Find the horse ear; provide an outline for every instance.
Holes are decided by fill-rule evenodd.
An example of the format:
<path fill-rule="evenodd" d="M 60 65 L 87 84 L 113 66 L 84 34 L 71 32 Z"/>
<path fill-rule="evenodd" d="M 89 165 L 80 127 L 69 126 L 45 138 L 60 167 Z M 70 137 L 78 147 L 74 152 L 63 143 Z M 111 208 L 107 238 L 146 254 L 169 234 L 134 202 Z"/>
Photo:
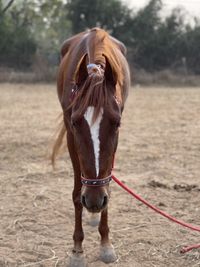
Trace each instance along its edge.
<path fill-rule="evenodd" d="M 110 84 L 112 86 L 116 86 L 117 80 L 116 74 L 114 72 L 111 66 L 109 61 L 105 55 L 106 62 L 105 69 L 105 78 L 106 82 Z"/>
<path fill-rule="evenodd" d="M 80 33 L 76 35 L 72 36 L 72 37 L 65 40 L 61 47 L 61 51 L 60 51 L 62 59 L 68 52 L 70 47 L 74 45 L 75 45 L 75 44 L 82 36 L 83 34 L 84 36 L 85 32 L 81 32 L 83 33 Z"/>
<path fill-rule="evenodd" d="M 76 81 L 77 85 L 80 85 L 81 84 L 87 79 L 88 75 L 87 67 L 86 63 L 87 65 L 86 60 L 87 54 L 85 54 L 80 61 L 79 65 L 78 66 L 78 70 L 76 76 Z"/>
<path fill-rule="evenodd" d="M 110 36 L 111 40 L 115 43 L 120 50 L 123 55 L 126 56 L 127 54 L 127 49 L 125 45 L 120 41 L 112 36 Z"/>

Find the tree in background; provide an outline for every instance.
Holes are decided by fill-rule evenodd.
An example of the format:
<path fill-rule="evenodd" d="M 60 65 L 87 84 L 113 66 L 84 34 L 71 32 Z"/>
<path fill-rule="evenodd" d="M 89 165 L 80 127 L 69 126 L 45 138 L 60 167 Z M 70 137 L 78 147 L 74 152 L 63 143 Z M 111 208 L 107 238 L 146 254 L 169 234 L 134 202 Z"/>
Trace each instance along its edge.
<path fill-rule="evenodd" d="M 34 25 L 32 25 L 32 30 L 38 45 L 38 49 L 43 53 L 46 53 L 46 55 L 50 56 L 53 54 L 59 53 L 60 47 L 62 42 L 67 38 L 72 35 L 71 28 L 71 23 L 67 17 L 67 14 L 64 1 L 60 0 L 42 0 L 40 1 L 35 1 L 36 5 L 35 7 L 36 13 L 35 11 Z"/>
<path fill-rule="evenodd" d="M 56 62 L 58 57 L 60 45 L 69 34 L 71 31 L 71 25 L 66 17 L 66 13 L 64 10 L 64 4 L 62 0 L 48 0 L 50 1 L 43 0 L 39 1 L 35 0 L 19 0 L 15 2 L 9 10 L 0 3 L 0 32 L 1 36 L 0 41 L 0 64 L 9 67 L 25 68 L 30 67 L 33 62 L 37 57 L 38 54 L 45 59 Z M 7 11 L 5 14 L 5 8 Z"/>
<path fill-rule="evenodd" d="M 0 5 L 0 33 L 1 37 L 0 42 L 0 59 L 1 65 L 12 66 L 17 67 L 17 68 L 30 66 L 32 61 L 32 56 L 36 50 L 36 44 L 32 35 L 30 31 L 30 28 L 28 14 L 25 10 L 25 5 L 18 6 L 12 5 L 12 8 L 8 9 L 13 2 L 14 1 L 10 1 L 7 6 L 3 7 L 2 2 Z"/>
<path fill-rule="evenodd" d="M 162 2 L 159 0 L 150 0 L 150 2 L 143 8 L 138 11 L 133 17 L 130 21 L 129 29 L 129 34 L 132 38 L 128 39 L 128 47 L 130 47 L 130 55 L 131 59 L 137 67 L 141 67 L 145 69 L 150 70 L 155 67 L 155 54 L 157 39 L 158 38 L 157 33 L 162 24 L 160 14 L 162 7 Z"/>
<path fill-rule="evenodd" d="M 72 24 L 72 32 L 75 33 L 83 31 L 87 29 L 87 28 L 91 28 L 97 26 L 105 29 L 109 31 L 114 35 L 118 28 L 120 28 L 125 23 L 131 12 L 129 8 L 122 4 L 120 0 L 89 0 L 85 1 L 79 0 L 68 0 L 66 6 L 68 17 Z"/>
<path fill-rule="evenodd" d="M 14 0 L 11 0 L 7 3 L 8 4 L 3 7 L 2 2 L 0 2 L 0 18 L 4 17 L 3 16 L 6 12 L 11 6 L 13 4 Z"/>
<path fill-rule="evenodd" d="M 180 9 L 173 10 L 169 16 L 165 18 L 161 18 L 161 12 L 163 5 L 161 0 L 150 0 L 148 4 L 137 12 L 129 8 L 119 0 L 89 0 L 85 1 L 79 0 L 17 0 L 12 4 L 13 0 L 9 0 L 7 6 L 3 6 L 0 0 L 0 64 L 2 65 L 26 68 L 31 66 L 33 62 L 54 66 L 58 63 L 60 46 L 65 39 L 78 32 L 97 26 L 104 28 L 115 37 L 125 43 L 128 49 L 128 58 L 130 65 L 138 69 L 144 69 L 151 72 L 161 70 L 168 68 L 173 69 L 182 68 L 185 74 L 189 72 L 200 74 L 200 52 L 199 48 L 200 36 L 200 24 L 197 19 L 194 26 L 186 24 L 184 15 Z M 11 6 L 9 9 L 9 2 Z"/>
<path fill-rule="evenodd" d="M 194 73 L 199 74 L 200 74 L 200 48 L 199 50 L 200 44 L 200 22 L 196 20 L 196 24 L 193 28 L 189 25 L 187 25 L 187 27 L 185 35 L 183 36 L 183 40 L 184 46 L 181 46 L 183 51 L 183 53 L 187 66 L 188 69 Z"/>

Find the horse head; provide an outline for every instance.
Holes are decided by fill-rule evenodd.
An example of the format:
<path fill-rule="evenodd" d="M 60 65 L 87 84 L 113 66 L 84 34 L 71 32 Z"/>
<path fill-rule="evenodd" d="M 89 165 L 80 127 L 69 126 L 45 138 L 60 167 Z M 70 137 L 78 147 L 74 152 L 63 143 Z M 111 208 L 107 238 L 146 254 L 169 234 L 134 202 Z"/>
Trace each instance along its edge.
<path fill-rule="evenodd" d="M 106 57 L 105 58 L 105 64 L 87 64 L 87 54 L 83 59 L 80 65 L 79 70 L 76 75 L 77 79 L 76 86 L 77 86 L 76 95 L 72 103 L 71 122 L 71 130 L 73 133 L 75 145 L 80 165 L 82 181 L 81 201 L 83 206 L 91 212 L 99 212 L 106 208 L 109 200 L 109 183 L 111 179 L 111 174 L 114 157 L 117 148 L 118 140 L 118 135 L 121 117 L 121 108 L 120 103 L 116 97 L 116 81 L 115 76 Z"/>

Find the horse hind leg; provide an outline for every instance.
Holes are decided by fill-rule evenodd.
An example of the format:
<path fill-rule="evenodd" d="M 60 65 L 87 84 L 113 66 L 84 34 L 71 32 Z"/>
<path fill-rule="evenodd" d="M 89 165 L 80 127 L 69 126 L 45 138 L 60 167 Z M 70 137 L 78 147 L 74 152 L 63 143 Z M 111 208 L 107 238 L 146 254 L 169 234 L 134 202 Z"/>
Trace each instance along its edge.
<path fill-rule="evenodd" d="M 107 220 L 108 218 L 108 213 L 107 209 L 106 209 L 101 212 L 101 219 L 99 225 L 99 232 L 101 236 L 100 256 L 100 260 L 106 263 L 116 262 L 117 258 L 114 248 L 109 239 L 109 229 Z"/>

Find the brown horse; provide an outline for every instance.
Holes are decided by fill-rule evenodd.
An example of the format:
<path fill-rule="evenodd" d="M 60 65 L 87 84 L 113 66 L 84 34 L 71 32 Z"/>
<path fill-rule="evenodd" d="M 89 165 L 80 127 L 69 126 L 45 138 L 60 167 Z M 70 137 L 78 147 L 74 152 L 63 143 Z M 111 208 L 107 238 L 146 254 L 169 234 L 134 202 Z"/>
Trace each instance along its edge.
<path fill-rule="evenodd" d="M 70 266 L 78 259 L 83 251 L 82 244 L 84 237 L 82 226 L 82 211 L 84 206 L 90 213 L 101 213 L 99 225 L 99 231 L 101 238 L 100 259 L 107 263 L 115 261 L 116 257 L 114 250 L 109 239 L 109 230 L 107 220 L 109 193 L 109 183 L 112 177 L 111 173 L 114 156 L 117 148 L 118 138 L 118 132 L 122 113 L 127 95 L 130 82 L 129 68 L 125 58 L 126 50 L 125 46 L 120 42 L 101 29 L 97 28 L 80 33 L 65 41 L 61 49 L 61 54 L 62 58 L 58 73 L 57 88 L 58 95 L 63 111 L 63 126 L 59 134 L 53 150 L 52 159 L 53 163 L 66 132 L 68 148 L 74 171 L 74 181 L 73 200 L 75 208 L 75 228 L 73 237 L 74 241 L 73 256 Z M 77 266 L 85 266 L 83 261 Z"/>

